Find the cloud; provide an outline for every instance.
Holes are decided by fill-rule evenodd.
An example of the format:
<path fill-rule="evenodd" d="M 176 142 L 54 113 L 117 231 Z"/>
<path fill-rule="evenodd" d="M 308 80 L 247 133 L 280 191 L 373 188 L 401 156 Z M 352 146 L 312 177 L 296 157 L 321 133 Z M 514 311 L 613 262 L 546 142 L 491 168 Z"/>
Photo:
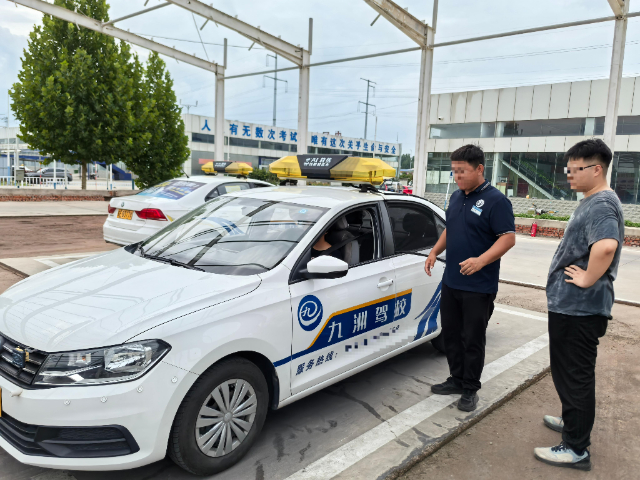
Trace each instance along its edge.
<path fill-rule="evenodd" d="M 604 23 L 436 49 L 434 57 L 433 93 L 607 77 L 614 24 Z M 364 114 L 358 112 L 358 102 L 366 98 L 366 77 L 376 82 L 376 92 L 369 102 L 376 105 L 378 117 L 377 138 L 384 141 L 400 140 L 406 153 L 415 144 L 415 132 L 420 53 L 412 52 L 311 69 L 310 125 L 312 131 L 340 131 L 347 136 L 363 136 Z M 214 7 L 295 44 L 308 45 L 308 18 L 314 18 L 313 62 L 413 47 L 417 45 L 383 18 L 370 26 L 377 13 L 361 0 L 268 0 L 218 0 Z M 533 2 L 459 0 L 440 3 L 436 41 L 444 41 L 551 24 L 612 15 L 607 2 L 588 0 L 537 0 Z M 157 41 L 205 59 L 197 30 L 205 21 L 196 16 L 197 28 L 190 13 L 173 5 L 121 22 L 117 25 L 134 33 L 152 35 Z M 273 80 L 255 76 L 225 82 L 225 110 L 227 118 L 269 124 L 273 115 Z M 250 40 L 210 21 L 201 32 L 209 58 L 221 63 L 224 37 L 229 43 L 227 75 L 266 70 L 266 51 L 257 44 L 249 51 Z M 174 81 L 177 99 L 189 104 L 199 103 L 190 112 L 213 116 L 215 79 L 212 73 L 165 58 Z M 278 78 L 288 81 L 288 93 L 284 93 L 284 84 L 278 84 L 277 111 L 278 126 L 297 127 L 298 71 L 278 73 Z M 5 2 L 0 8 L 3 26 L 14 35 L 26 35 L 42 14 Z M 636 27 L 640 19 L 629 19 L 624 75 L 640 73 L 640 34 Z M 431 21 L 431 2 L 407 0 L 401 5 L 420 19 Z M 123 0 L 112 0 L 109 17 L 117 18 L 141 9 L 143 5 Z M 22 46 L 6 45 L 0 37 L 0 57 L 19 62 Z M 367 136 L 373 140 L 376 120 L 370 116 Z M 2 80 L 9 76 L 8 84 L 15 82 L 16 67 L 2 75 Z M 278 66 L 291 66 L 283 58 Z M 157 4 L 162 0 L 151 0 L 148 6 Z M 0 107 L 5 102 L 0 91 Z"/>

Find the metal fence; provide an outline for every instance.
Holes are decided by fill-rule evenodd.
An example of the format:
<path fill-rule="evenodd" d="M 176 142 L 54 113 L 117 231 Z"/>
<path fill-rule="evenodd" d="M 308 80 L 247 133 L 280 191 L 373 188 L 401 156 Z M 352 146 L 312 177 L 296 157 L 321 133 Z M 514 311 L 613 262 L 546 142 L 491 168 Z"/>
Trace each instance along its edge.
<path fill-rule="evenodd" d="M 82 182 L 80 178 L 75 178 L 70 182 L 64 175 L 55 179 L 48 177 L 26 177 L 20 181 L 16 181 L 15 176 L 0 176 L 0 188 L 29 188 L 52 189 L 76 189 L 80 190 L 82 187 Z M 115 180 L 111 181 L 107 179 L 87 179 L 86 185 L 86 189 L 91 190 L 136 190 L 133 180 Z"/>

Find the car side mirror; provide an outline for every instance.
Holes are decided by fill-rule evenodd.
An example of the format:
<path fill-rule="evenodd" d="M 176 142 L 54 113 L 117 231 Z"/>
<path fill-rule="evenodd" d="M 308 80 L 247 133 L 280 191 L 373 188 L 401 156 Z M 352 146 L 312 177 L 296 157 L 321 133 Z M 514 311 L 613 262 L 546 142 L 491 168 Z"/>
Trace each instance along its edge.
<path fill-rule="evenodd" d="M 308 279 L 334 279 L 343 277 L 347 275 L 349 267 L 347 263 L 342 260 L 326 255 L 328 256 L 320 256 L 310 260 L 307 264 L 307 268 L 302 272 L 304 277 Z"/>

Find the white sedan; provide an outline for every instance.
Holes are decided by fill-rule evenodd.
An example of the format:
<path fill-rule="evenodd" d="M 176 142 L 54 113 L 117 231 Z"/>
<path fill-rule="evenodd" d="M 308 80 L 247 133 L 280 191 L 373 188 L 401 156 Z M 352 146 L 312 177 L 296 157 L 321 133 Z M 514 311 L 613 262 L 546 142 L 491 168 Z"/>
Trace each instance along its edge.
<path fill-rule="evenodd" d="M 18 283 L 0 295 L 0 385 L 1 391 L 0 446 L 22 463 L 43 467 L 78 470 L 112 470 L 133 468 L 163 459 L 167 453 L 179 466 L 195 474 L 210 475 L 230 467 L 244 456 L 260 433 L 269 409 L 278 409 L 440 335 L 440 292 L 444 263 L 437 262 L 430 277 L 424 273 L 424 254 L 429 252 L 444 229 L 444 211 L 421 198 L 348 188 L 290 186 L 247 190 L 221 196 L 195 209 L 145 241 L 40 273 Z"/>
<path fill-rule="evenodd" d="M 204 176 L 172 179 L 149 188 L 135 195 L 116 197 L 111 199 L 108 208 L 108 216 L 103 227 L 103 233 L 105 241 L 121 245 L 128 245 L 145 239 L 162 229 L 169 223 L 174 221 L 206 202 L 220 195 L 252 188 L 272 187 L 272 184 L 258 180 L 245 179 L 219 175 L 214 177 Z"/>

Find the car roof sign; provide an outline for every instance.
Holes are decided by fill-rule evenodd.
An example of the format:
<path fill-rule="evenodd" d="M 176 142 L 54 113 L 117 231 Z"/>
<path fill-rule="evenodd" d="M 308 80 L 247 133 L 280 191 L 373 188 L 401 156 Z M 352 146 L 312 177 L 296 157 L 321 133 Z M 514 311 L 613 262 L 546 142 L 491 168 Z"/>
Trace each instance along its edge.
<path fill-rule="evenodd" d="M 270 164 L 269 169 L 280 178 L 307 179 L 326 179 L 346 182 L 367 183 L 375 185 L 381 184 L 385 177 L 395 177 L 397 171 L 379 158 L 361 157 L 356 157 L 345 155 L 335 155 L 317 154 L 315 155 L 301 155 L 284 157 Z"/>
<path fill-rule="evenodd" d="M 206 174 L 221 173 L 225 173 L 231 175 L 245 176 L 253 171 L 252 167 L 246 163 L 242 162 L 222 161 L 211 161 L 204 164 L 201 168 Z"/>

